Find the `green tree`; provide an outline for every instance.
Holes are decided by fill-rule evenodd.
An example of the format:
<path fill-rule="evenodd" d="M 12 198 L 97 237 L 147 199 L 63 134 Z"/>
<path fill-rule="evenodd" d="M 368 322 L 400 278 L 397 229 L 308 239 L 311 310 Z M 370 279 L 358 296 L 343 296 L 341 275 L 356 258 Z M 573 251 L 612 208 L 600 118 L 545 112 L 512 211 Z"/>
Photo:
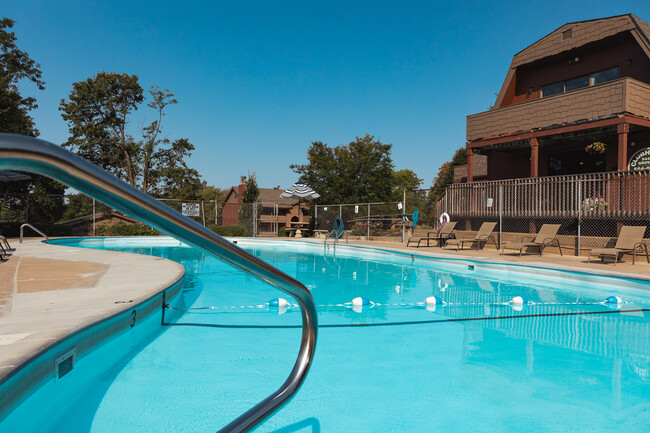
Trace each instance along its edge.
<path fill-rule="evenodd" d="M 454 167 L 457 166 L 467 164 L 467 155 L 465 147 L 457 149 L 450 161 L 446 162 L 441 166 L 437 175 L 433 182 L 430 199 L 434 202 L 440 199 L 444 194 L 444 190 L 453 183 L 454 177 Z"/>
<path fill-rule="evenodd" d="M 257 183 L 255 173 L 249 173 L 244 192 L 242 193 L 241 206 L 238 213 L 239 221 L 240 225 L 243 225 L 248 230 L 249 234 L 254 233 L 253 225 L 256 224 L 253 206 L 259 206 L 254 204 L 258 201 L 260 192 Z M 261 209 L 257 208 L 258 212 Z"/>
<path fill-rule="evenodd" d="M 404 190 L 414 190 L 419 188 L 423 180 L 419 178 L 415 172 L 409 169 L 402 169 L 393 172 L 393 178 L 392 182 L 393 184 L 392 201 L 402 201 Z"/>
<path fill-rule="evenodd" d="M 13 28 L 15 21 L 5 17 L 0 22 L 0 131 L 31 136 L 37 136 L 38 132 L 32 119 L 28 113 L 37 107 L 35 97 L 22 97 L 19 91 L 19 83 L 23 80 L 31 81 L 40 90 L 45 89 L 45 82 L 41 80 L 40 65 L 30 58 L 28 54 L 20 50 L 15 43 L 17 39 L 15 33 L 8 30 Z"/>
<path fill-rule="evenodd" d="M 189 168 L 185 162 L 195 147 L 185 138 L 172 140 L 162 135 L 162 124 L 166 108 L 178 103 L 173 94 L 166 89 L 161 90 L 158 86 L 152 86 L 149 91 L 150 102 L 146 105 L 154 111 L 157 119 L 139 131 L 139 140 L 131 135 L 129 126 L 133 113 L 140 108 L 145 99 L 144 93 L 137 76 L 124 73 L 101 72 L 84 81 L 74 83 L 68 100 L 62 100 L 59 107 L 63 118 L 68 124 L 71 136 L 63 146 L 68 147 L 90 161 L 121 178 L 145 192 L 160 197 L 170 197 L 191 191 L 195 194 L 204 186 L 197 171 Z"/>
<path fill-rule="evenodd" d="M 26 52 L 20 50 L 16 44 L 17 38 L 14 32 L 10 30 L 14 27 L 15 21 L 5 17 L 0 22 L 0 132 L 11 133 L 37 137 L 39 133 L 29 112 L 37 107 L 35 97 L 24 97 L 20 94 L 19 83 L 26 81 L 31 82 L 40 90 L 45 89 L 45 83 L 41 78 L 40 65 L 30 58 Z M 63 194 L 65 187 L 58 182 L 48 178 L 34 174 L 30 174 L 32 179 L 28 181 L 12 182 L 4 182 L 0 188 L 0 192 L 3 196 L 3 207 L 2 212 L 7 215 L 13 215 L 19 218 L 18 222 L 22 222 L 24 218 L 36 223 L 57 221 L 61 217 L 63 210 Z"/>
<path fill-rule="evenodd" d="M 392 144 L 383 144 L 373 136 L 367 134 L 346 145 L 342 145 L 332 148 L 319 141 L 312 142 L 307 155 L 308 163 L 303 165 L 294 164 L 289 167 L 300 175 L 302 180 L 308 184 L 321 195 L 320 202 L 325 203 L 348 203 L 382 201 L 389 200 L 394 189 L 393 164 L 391 157 Z"/>

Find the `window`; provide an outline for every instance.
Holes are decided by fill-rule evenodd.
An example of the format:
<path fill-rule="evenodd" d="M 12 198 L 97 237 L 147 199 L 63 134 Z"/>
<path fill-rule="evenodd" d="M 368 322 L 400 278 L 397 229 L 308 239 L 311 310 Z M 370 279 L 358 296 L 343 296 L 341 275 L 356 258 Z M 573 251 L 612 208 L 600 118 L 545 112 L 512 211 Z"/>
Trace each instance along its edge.
<path fill-rule="evenodd" d="M 592 81 L 591 85 L 594 85 L 617 79 L 618 77 L 618 67 L 614 67 L 603 71 L 597 72 L 591 75 Z"/>
<path fill-rule="evenodd" d="M 542 87 L 542 95 L 545 96 L 549 96 L 561 93 L 565 92 L 564 91 L 564 82 L 559 82 L 561 83 L 556 83 L 545 86 Z"/>
<path fill-rule="evenodd" d="M 563 31 L 562 34 L 563 40 L 564 40 L 568 39 L 572 37 L 572 30 L 570 27 L 570 29 Z"/>
<path fill-rule="evenodd" d="M 542 97 L 545 97 L 578 89 L 603 83 L 609 81 L 614 80 L 618 78 L 618 67 L 612 68 L 564 81 L 550 84 L 542 87 Z"/>
<path fill-rule="evenodd" d="M 589 76 L 583 76 L 581 77 L 576 78 L 569 80 L 567 80 L 566 83 L 565 88 L 567 92 L 570 91 L 589 86 L 590 78 Z"/>

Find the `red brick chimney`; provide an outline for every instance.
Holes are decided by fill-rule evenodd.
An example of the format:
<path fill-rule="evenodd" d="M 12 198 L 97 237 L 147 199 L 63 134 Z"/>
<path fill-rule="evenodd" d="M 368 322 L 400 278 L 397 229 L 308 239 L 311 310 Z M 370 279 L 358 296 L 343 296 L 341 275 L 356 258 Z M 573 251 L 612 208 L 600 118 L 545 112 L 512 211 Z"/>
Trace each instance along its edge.
<path fill-rule="evenodd" d="M 240 203 L 243 195 L 243 193 L 246 187 L 246 176 L 241 176 L 240 179 L 240 183 L 237 187 L 237 202 Z"/>

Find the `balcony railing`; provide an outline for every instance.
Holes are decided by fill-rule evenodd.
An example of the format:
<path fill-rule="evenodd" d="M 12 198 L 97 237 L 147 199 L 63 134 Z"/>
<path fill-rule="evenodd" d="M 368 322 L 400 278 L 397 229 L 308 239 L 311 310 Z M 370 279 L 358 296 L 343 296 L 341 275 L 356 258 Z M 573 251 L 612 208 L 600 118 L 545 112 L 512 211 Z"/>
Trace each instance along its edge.
<path fill-rule="evenodd" d="M 650 171 L 643 172 L 616 172 L 493 181 L 478 182 L 452 185 L 446 190 L 446 203 L 440 203 L 452 217 L 511 218 L 529 217 L 534 218 L 650 218 Z"/>
<path fill-rule="evenodd" d="M 630 78 L 621 78 L 616 80 L 590 87 L 548 97 L 538 99 L 468 116 L 467 121 L 467 141 L 524 131 L 582 121 L 595 120 L 622 113 L 629 113 L 650 118 L 650 85 Z"/>

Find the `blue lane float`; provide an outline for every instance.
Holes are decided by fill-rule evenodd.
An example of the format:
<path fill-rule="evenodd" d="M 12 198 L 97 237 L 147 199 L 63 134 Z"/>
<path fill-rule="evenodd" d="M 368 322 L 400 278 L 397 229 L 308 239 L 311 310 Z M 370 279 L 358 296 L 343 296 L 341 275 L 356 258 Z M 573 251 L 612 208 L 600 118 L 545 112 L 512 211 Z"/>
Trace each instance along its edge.
<path fill-rule="evenodd" d="M 513 297 L 510 302 L 514 305 L 525 305 L 529 303 L 529 302 L 526 298 L 519 296 L 515 296 L 517 297 Z"/>
<path fill-rule="evenodd" d="M 352 300 L 352 305 L 355 306 L 366 306 L 370 304 L 370 302 L 367 298 L 363 297 L 357 297 Z"/>
<path fill-rule="evenodd" d="M 441 299 L 441 298 L 434 296 L 430 296 L 425 299 L 425 304 L 428 305 L 440 305 L 444 302 Z"/>
<path fill-rule="evenodd" d="M 283 308 L 288 306 L 288 302 L 286 299 L 282 298 L 274 298 L 268 301 L 269 308 L 270 307 L 279 308 Z"/>
<path fill-rule="evenodd" d="M 619 296 L 613 296 L 613 295 L 606 298 L 605 302 L 609 304 L 622 304 L 623 302 L 623 301 Z"/>

